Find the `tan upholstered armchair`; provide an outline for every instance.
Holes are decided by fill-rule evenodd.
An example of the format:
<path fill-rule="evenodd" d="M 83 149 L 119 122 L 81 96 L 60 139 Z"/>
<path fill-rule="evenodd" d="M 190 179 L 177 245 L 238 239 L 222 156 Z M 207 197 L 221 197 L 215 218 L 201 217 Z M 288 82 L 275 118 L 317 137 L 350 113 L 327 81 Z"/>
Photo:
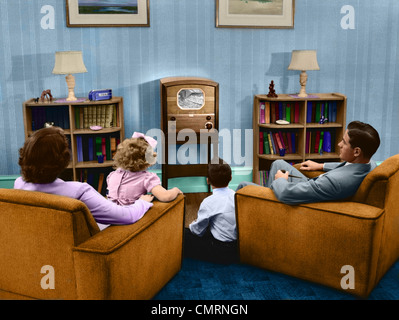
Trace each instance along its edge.
<path fill-rule="evenodd" d="M 270 189 L 256 186 L 248 186 L 236 192 L 236 210 L 240 256 L 241 262 L 315 282 L 366 298 L 387 271 L 399 257 L 399 207 L 398 203 L 399 187 L 399 154 L 389 158 L 368 174 L 355 195 L 346 201 L 329 202 L 295 205 L 287 205 L 279 202 Z M 354 283 L 354 288 L 350 288 L 352 279 Z"/>
<path fill-rule="evenodd" d="M 81 201 L 61 196 L 30 191 L 7 189 L 0 189 L 0 299 L 150 299 L 181 269 L 184 210 L 184 195 L 179 195 L 177 199 L 168 203 L 154 202 L 154 206 L 147 212 L 143 218 L 134 224 L 121 226 L 111 226 L 101 232 L 86 206 Z"/>

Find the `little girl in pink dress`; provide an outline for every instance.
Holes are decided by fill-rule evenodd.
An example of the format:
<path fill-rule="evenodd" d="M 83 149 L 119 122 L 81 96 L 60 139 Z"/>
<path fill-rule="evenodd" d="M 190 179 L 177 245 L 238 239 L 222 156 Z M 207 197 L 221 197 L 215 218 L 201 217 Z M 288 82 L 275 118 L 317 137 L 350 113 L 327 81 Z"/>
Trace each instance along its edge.
<path fill-rule="evenodd" d="M 132 138 L 126 139 L 118 146 L 117 151 L 114 157 L 114 164 L 117 169 L 109 174 L 107 178 L 108 199 L 120 205 L 129 205 L 133 203 L 143 195 L 150 193 L 160 201 L 166 202 L 174 200 L 181 191 L 177 187 L 167 190 L 161 186 L 161 182 L 157 174 L 146 170 L 156 162 L 156 153 L 154 152 L 157 142 L 156 140 L 141 133 L 134 132 Z"/>

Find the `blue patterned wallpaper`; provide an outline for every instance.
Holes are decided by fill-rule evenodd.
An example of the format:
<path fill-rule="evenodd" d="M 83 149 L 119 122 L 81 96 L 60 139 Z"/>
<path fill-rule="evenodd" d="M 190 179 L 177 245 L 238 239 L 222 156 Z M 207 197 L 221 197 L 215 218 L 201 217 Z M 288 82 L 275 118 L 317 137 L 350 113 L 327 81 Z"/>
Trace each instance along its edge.
<path fill-rule="evenodd" d="M 0 0 L 0 175 L 18 174 L 18 150 L 24 143 L 22 104 L 25 100 L 39 96 L 44 89 L 51 89 L 54 97 L 66 97 L 67 91 L 64 76 L 51 74 L 55 51 L 82 50 L 88 73 L 76 75 L 76 96 L 86 96 L 91 89 L 112 88 L 114 96 L 124 96 L 126 134 L 160 127 L 160 110 L 159 79 L 168 76 L 193 76 L 206 77 L 218 82 L 220 87 L 220 129 L 241 130 L 244 138 L 244 129 L 252 129 L 252 111 L 253 95 L 267 93 L 270 81 L 275 80 L 277 93 L 294 93 L 299 91 L 299 72 L 287 70 L 292 49 L 317 49 L 320 71 L 308 71 L 307 92 L 340 92 L 348 96 L 347 122 L 358 120 L 370 123 L 380 132 L 382 144 L 374 159 L 382 160 L 399 152 L 398 106 L 399 102 L 399 55 L 398 48 L 399 26 L 399 0 L 296 0 L 295 29 L 232 29 L 215 27 L 215 0 L 150 0 L 150 27 L 102 28 L 66 28 L 65 1 L 55 0 Z"/>

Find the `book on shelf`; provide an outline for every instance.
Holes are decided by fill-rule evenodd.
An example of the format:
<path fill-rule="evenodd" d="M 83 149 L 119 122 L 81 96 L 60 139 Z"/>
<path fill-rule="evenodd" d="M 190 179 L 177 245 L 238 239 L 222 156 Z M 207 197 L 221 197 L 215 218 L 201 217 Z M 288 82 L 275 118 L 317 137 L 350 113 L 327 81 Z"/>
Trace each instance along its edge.
<path fill-rule="evenodd" d="M 269 154 L 271 153 L 270 148 L 268 136 L 266 132 L 262 132 L 263 136 L 264 152 L 264 154 Z"/>
<path fill-rule="evenodd" d="M 270 154 L 275 154 L 273 146 L 271 137 L 269 133 L 267 133 L 267 134 L 269 145 Z"/>
<path fill-rule="evenodd" d="M 333 122 L 333 123 L 337 121 L 337 101 L 308 101 L 307 108 L 307 112 L 306 119 L 307 123 L 318 123 L 323 115 L 328 122 Z"/>
<path fill-rule="evenodd" d="M 259 117 L 259 121 L 261 124 L 265 124 L 265 102 L 260 102 L 259 111 L 260 112 Z"/>
<path fill-rule="evenodd" d="M 317 153 L 321 154 L 324 152 L 335 152 L 335 146 L 333 142 L 335 141 L 335 129 L 330 129 L 328 130 L 315 130 L 307 131 L 306 135 L 305 152 L 309 154 L 312 153 Z"/>
<path fill-rule="evenodd" d="M 38 106 L 31 108 L 32 121 L 31 126 L 32 124 L 32 131 L 34 131 L 43 128 L 46 122 L 53 122 L 55 126 L 60 127 L 64 129 L 70 129 L 68 107 L 66 106 Z"/>
<path fill-rule="evenodd" d="M 94 138 L 91 136 L 89 136 L 87 140 L 88 140 L 88 160 L 91 161 L 95 160 L 94 153 Z"/>
<path fill-rule="evenodd" d="M 318 153 L 319 152 L 320 136 L 320 130 L 317 130 L 315 133 L 315 138 L 313 151 L 314 153 Z"/>
<path fill-rule="evenodd" d="M 269 171 L 267 170 L 260 170 L 259 173 L 259 181 L 261 186 L 266 186 L 267 184 L 267 183 L 269 176 Z"/>
<path fill-rule="evenodd" d="M 299 123 L 300 119 L 300 106 L 298 102 L 293 103 L 289 102 L 279 102 L 259 101 L 259 124 L 267 124 L 274 123 L 278 120 L 285 120 L 291 123 Z"/>
<path fill-rule="evenodd" d="M 269 131 L 268 135 L 272 144 L 273 154 L 275 154 L 273 155 L 278 154 L 277 151 L 277 149 L 275 141 L 273 135 L 271 131 Z"/>
<path fill-rule="evenodd" d="M 83 151 L 82 136 L 78 136 L 76 137 L 77 153 L 77 161 L 80 162 L 84 161 L 83 158 Z"/>
<path fill-rule="evenodd" d="M 278 152 L 280 156 L 284 156 L 285 154 L 285 147 L 283 143 L 280 138 L 279 132 L 275 132 L 274 134 L 275 140 L 276 138 L 278 148 Z"/>
<path fill-rule="evenodd" d="M 285 108 L 285 120 L 289 122 L 291 122 L 291 105 L 289 104 L 287 104 Z M 292 120 L 294 120 L 293 118 Z"/>
<path fill-rule="evenodd" d="M 106 178 L 108 175 L 112 170 L 110 169 L 103 170 L 96 168 L 90 168 L 88 169 L 80 169 L 80 171 L 78 177 L 78 181 L 81 182 L 85 182 L 92 186 L 97 191 L 104 196 L 106 195 L 107 186 L 106 182 Z"/>
<path fill-rule="evenodd" d="M 263 132 L 259 132 L 259 152 L 260 154 L 264 154 L 265 153 L 264 150 L 264 139 L 263 141 L 264 137 Z"/>
<path fill-rule="evenodd" d="M 294 109 L 294 123 L 299 123 L 300 113 L 300 107 L 298 102 L 295 102 Z"/>
<path fill-rule="evenodd" d="M 286 154 L 295 154 L 297 149 L 297 132 L 295 131 L 280 130 L 278 131 L 259 131 L 259 154 L 269 154 L 273 155 L 273 154 L 277 155 Z"/>
<path fill-rule="evenodd" d="M 288 153 L 294 153 L 292 147 L 292 134 L 291 132 L 287 132 L 287 134 L 285 136 L 287 137 Z"/>
<path fill-rule="evenodd" d="M 320 137 L 319 146 L 317 151 L 320 155 L 324 150 L 323 149 L 323 145 L 324 131 L 321 131 L 320 133 Z"/>
<path fill-rule="evenodd" d="M 103 187 L 104 181 L 104 174 L 102 171 L 99 175 L 99 179 L 97 189 L 98 192 L 101 193 Z"/>
<path fill-rule="evenodd" d="M 100 154 L 104 155 L 104 160 L 112 160 L 115 153 L 117 149 L 118 144 L 120 143 L 120 139 L 118 137 L 108 136 L 102 136 L 82 135 L 76 135 L 77 162 L 93 161 L 97 161 L 97 155 Z"/>
<path fill-rule="evenodd" d="M 104 128 L 117 127 L 119 126 L 119 122 L 117 118 L 118 114 L 118 109 L 115 104 L 109 104 L 107 105 L 103 105 L 83 106 L 75 107 L 75 125 L 76 129 L 86 129 L 92 126 L 100 126 Z"/>
<path fill-rule="evenodd" d="M 268 124 L 270 123 L 270 102 L 265 102 L 265 123 Z"/>

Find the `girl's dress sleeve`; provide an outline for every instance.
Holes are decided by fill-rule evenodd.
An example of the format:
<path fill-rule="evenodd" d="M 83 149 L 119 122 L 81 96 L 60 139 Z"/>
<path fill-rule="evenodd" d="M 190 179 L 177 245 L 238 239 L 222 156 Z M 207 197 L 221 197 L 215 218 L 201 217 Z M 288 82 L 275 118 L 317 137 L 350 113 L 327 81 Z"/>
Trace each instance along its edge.
<path fill-rule="evenodd" d="M 162 185 L 161 184 L 160 178 L 156 175 L 158 174 L 151 172 L 147 172 L 143 182 L 144 184 L 144 186 L 148 193 L 150 193 L 153 188 L 158 185 Z"/>

